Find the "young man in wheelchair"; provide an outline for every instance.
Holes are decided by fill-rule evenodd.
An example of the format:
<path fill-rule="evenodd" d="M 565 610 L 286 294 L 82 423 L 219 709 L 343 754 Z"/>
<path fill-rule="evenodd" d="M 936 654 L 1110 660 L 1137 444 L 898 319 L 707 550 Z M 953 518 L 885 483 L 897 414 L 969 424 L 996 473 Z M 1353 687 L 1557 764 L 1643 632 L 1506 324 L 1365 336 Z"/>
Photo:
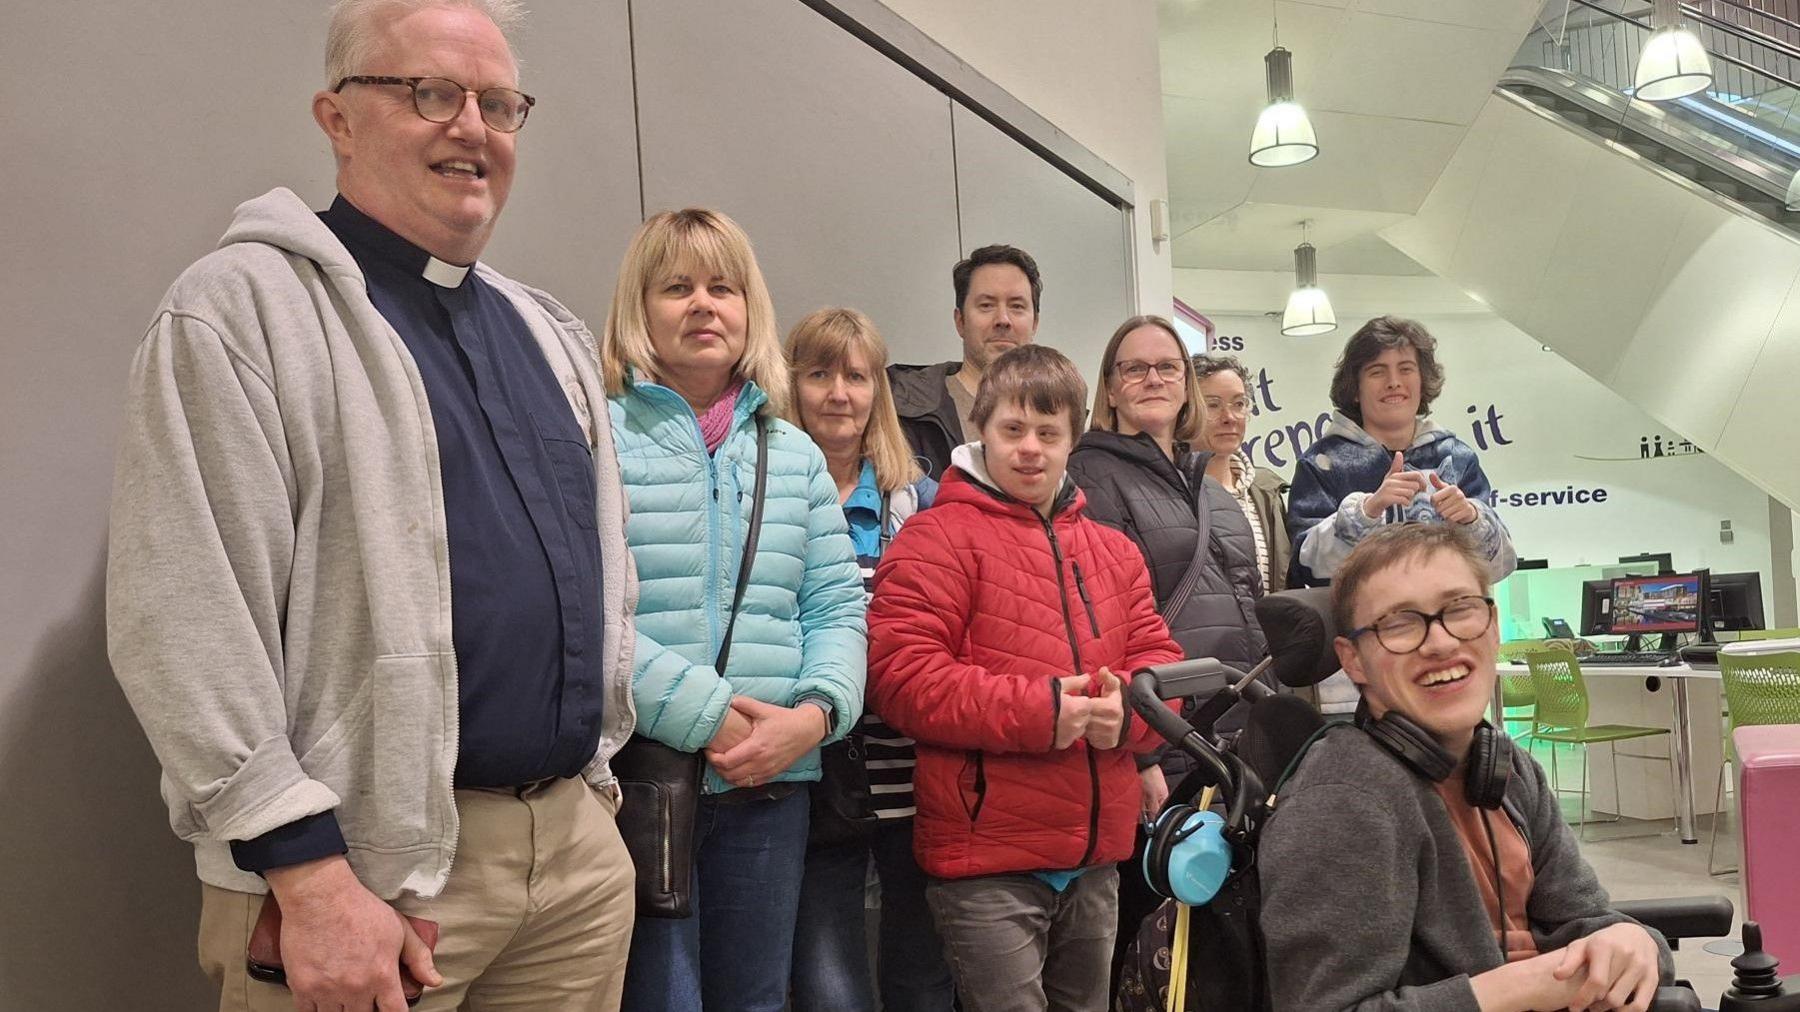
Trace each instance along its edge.
<path fill-rule="evenodd" d="M 1499 632 L 1484 560 L 1463 533 L 1444 525 L 1400 525 L 1375 533 L 1357 547 L 1334 577 L 1335 652 L 1363 695 L 1354 727 L 1336 727 L 1312 744 L 1278 795 L 1259 847 L 1268 978 L 1277 1012 L 1440 1010 L 1644 1010 L 1673 973 L 1669 949 L 1661 936 L 1609 908 L 1609 897 L 1580 853 L 1540 765 L 1482 719 L 1494 692 Z"/>

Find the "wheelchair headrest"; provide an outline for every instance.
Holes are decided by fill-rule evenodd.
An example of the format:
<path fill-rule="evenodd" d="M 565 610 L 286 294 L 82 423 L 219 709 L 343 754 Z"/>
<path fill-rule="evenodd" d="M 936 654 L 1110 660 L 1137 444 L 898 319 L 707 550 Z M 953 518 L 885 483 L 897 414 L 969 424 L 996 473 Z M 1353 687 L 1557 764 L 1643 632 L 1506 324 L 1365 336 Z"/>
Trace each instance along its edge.
<path fill-rule="evenodd" d="M 1331 615 L 1331 590 L 1327 587 L 1293 589 L 1266 595 L 1256 602 L 1255 611 L 1269 646 L 1273 670 L 1281 683 L 1296 688 L 1314 685 L 1336 672 L 1340 667 L 1333 644 L 1336 635 Z"/>

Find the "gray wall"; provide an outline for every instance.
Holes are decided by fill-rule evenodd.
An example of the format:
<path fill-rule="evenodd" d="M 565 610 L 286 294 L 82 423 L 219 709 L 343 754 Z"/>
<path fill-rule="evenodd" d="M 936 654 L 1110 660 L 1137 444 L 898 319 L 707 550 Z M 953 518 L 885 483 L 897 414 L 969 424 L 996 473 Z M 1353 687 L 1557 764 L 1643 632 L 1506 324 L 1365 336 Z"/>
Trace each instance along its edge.
<path fill-rule="evenodd" d="M 105 517 L 124 379 L 134 347 L 169 281 L 216 242 L 236 204 L 280 184 L 322 207 L 333 193 L 329 148 L 309 117 L 309 97 L 320 83 L 325 4 L 294 1 L 144 5 L 101 3 L 9 6 L 0 38 L 0 93 L 8 96 L 0 257 L 5 325 L 0 383 L 0 857 L 0 1010 L 197 1010 L 211 1000 L 192 959 L 197 900 L 189 851 L 168 832 L 153 758 L 106 666 L 103 621 Z M 1132 310 L 1123 213 L 945 94 L 796 0 L 603 0 L 540 4 L 519 40 L 527 88 L 543 100 L 520 142 L 520 179 L 487 260 L 559 295 L 599 330 L 622 249 L 644 210 L 707 202 L 739 217 L 757 243 L 784 327 L 820 304 L 856 304 L 875 316 L 903 361 L 954 357 L 948 272 L 959 252 L 990 241 L 1014 241 L 1037 253 L 1047 276 L 1043 338 L 1066 347 L 1087 370 L 1112 325 Z"/>

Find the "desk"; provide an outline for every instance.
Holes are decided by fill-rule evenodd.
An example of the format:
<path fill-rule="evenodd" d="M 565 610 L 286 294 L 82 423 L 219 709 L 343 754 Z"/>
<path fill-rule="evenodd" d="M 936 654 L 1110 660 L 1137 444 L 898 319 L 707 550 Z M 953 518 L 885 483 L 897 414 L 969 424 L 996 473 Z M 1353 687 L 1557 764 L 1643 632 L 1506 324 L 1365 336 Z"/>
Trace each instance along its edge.
<path fill-rule="evenodd" d="M 1712 690 L 1705 694 L 1710 700 L 1722 685 L 1720 671 L 1696 669 L 1684 664 L 1672 667 L 1609 665 L 1592 664 L 1582 666 L 1582 676 L 1592 685 L 1597 680 L 1658 678 L 1667 681 L 1672 693 L 1671 764 L 1675 782 L 1675 814 L 1682 843 L 1697 844 L 1694 786 L 1694 727 L 1690 683 L 1699 683 Z M 1521 664 L 1500 664 L 1497 669 L 1501 675 L 1529 675 L 1528 666 Z M 1702 715 L 1712 726 L 1720 722 L 1716 703 Z M 1500 690 L 1497 682 L 1493 704 L 1500 713 Z M 1707 759 L 1716 777 L 1717 770 L 1709 747 Z M 1620 799 L 1614 798 L 1614 808 L 1623 807 Z M 1596 718 L 1595 723 L 1615 722 Z M 1598 780 L 1590 771 L 1590 781 Z M 1708 734 L 1709 746 L 1714 735 Z"/>

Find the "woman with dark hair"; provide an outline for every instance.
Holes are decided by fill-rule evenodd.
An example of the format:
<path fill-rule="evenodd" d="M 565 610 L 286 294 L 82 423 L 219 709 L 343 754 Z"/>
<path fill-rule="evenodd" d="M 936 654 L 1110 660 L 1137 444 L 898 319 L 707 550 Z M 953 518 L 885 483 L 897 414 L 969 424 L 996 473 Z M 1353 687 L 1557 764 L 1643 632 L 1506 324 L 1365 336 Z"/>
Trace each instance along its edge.
<path fill-rule="evenodd" d="M 1487 501 L 1491 489 L 1473 449 L 1426 416 L 1443 387 L 1444 371 L 1435 358 L 1436 341 L 1418 322 L 1384 315 L 1366 322 L 1348 341 L 1334 373 L 1329 394 L 1336 410 L 1322 437 L 1300 456 L 1290 492 L 1288 526 L 1296 549 L 1289 577 L 1290 586 L 1327 584 L 1342 561 L 1367 534 L 1390 522 L 1437 522 L 1463 525 L 1489 563 L 1492 580 L 1503 578 L 1517 566 L 1508 530 Z"/>
<path fill-rule="evenodd" d="M 1259 572 L 1268 594 L 1285 589 L 1292 550 L 1286 527 L 1286 506 L 1282 496 L 1285 484 L 1276 472 L 1256 468 L 1243 446 L 1252 405 L 1248 394 L 1250 374 L 1235 356 L 1202 354 L 1192 358 L 1205 412 L 1203 448 L 1213 453 L 1205 472 L 1233 495 L 1253 530 Z"/>

